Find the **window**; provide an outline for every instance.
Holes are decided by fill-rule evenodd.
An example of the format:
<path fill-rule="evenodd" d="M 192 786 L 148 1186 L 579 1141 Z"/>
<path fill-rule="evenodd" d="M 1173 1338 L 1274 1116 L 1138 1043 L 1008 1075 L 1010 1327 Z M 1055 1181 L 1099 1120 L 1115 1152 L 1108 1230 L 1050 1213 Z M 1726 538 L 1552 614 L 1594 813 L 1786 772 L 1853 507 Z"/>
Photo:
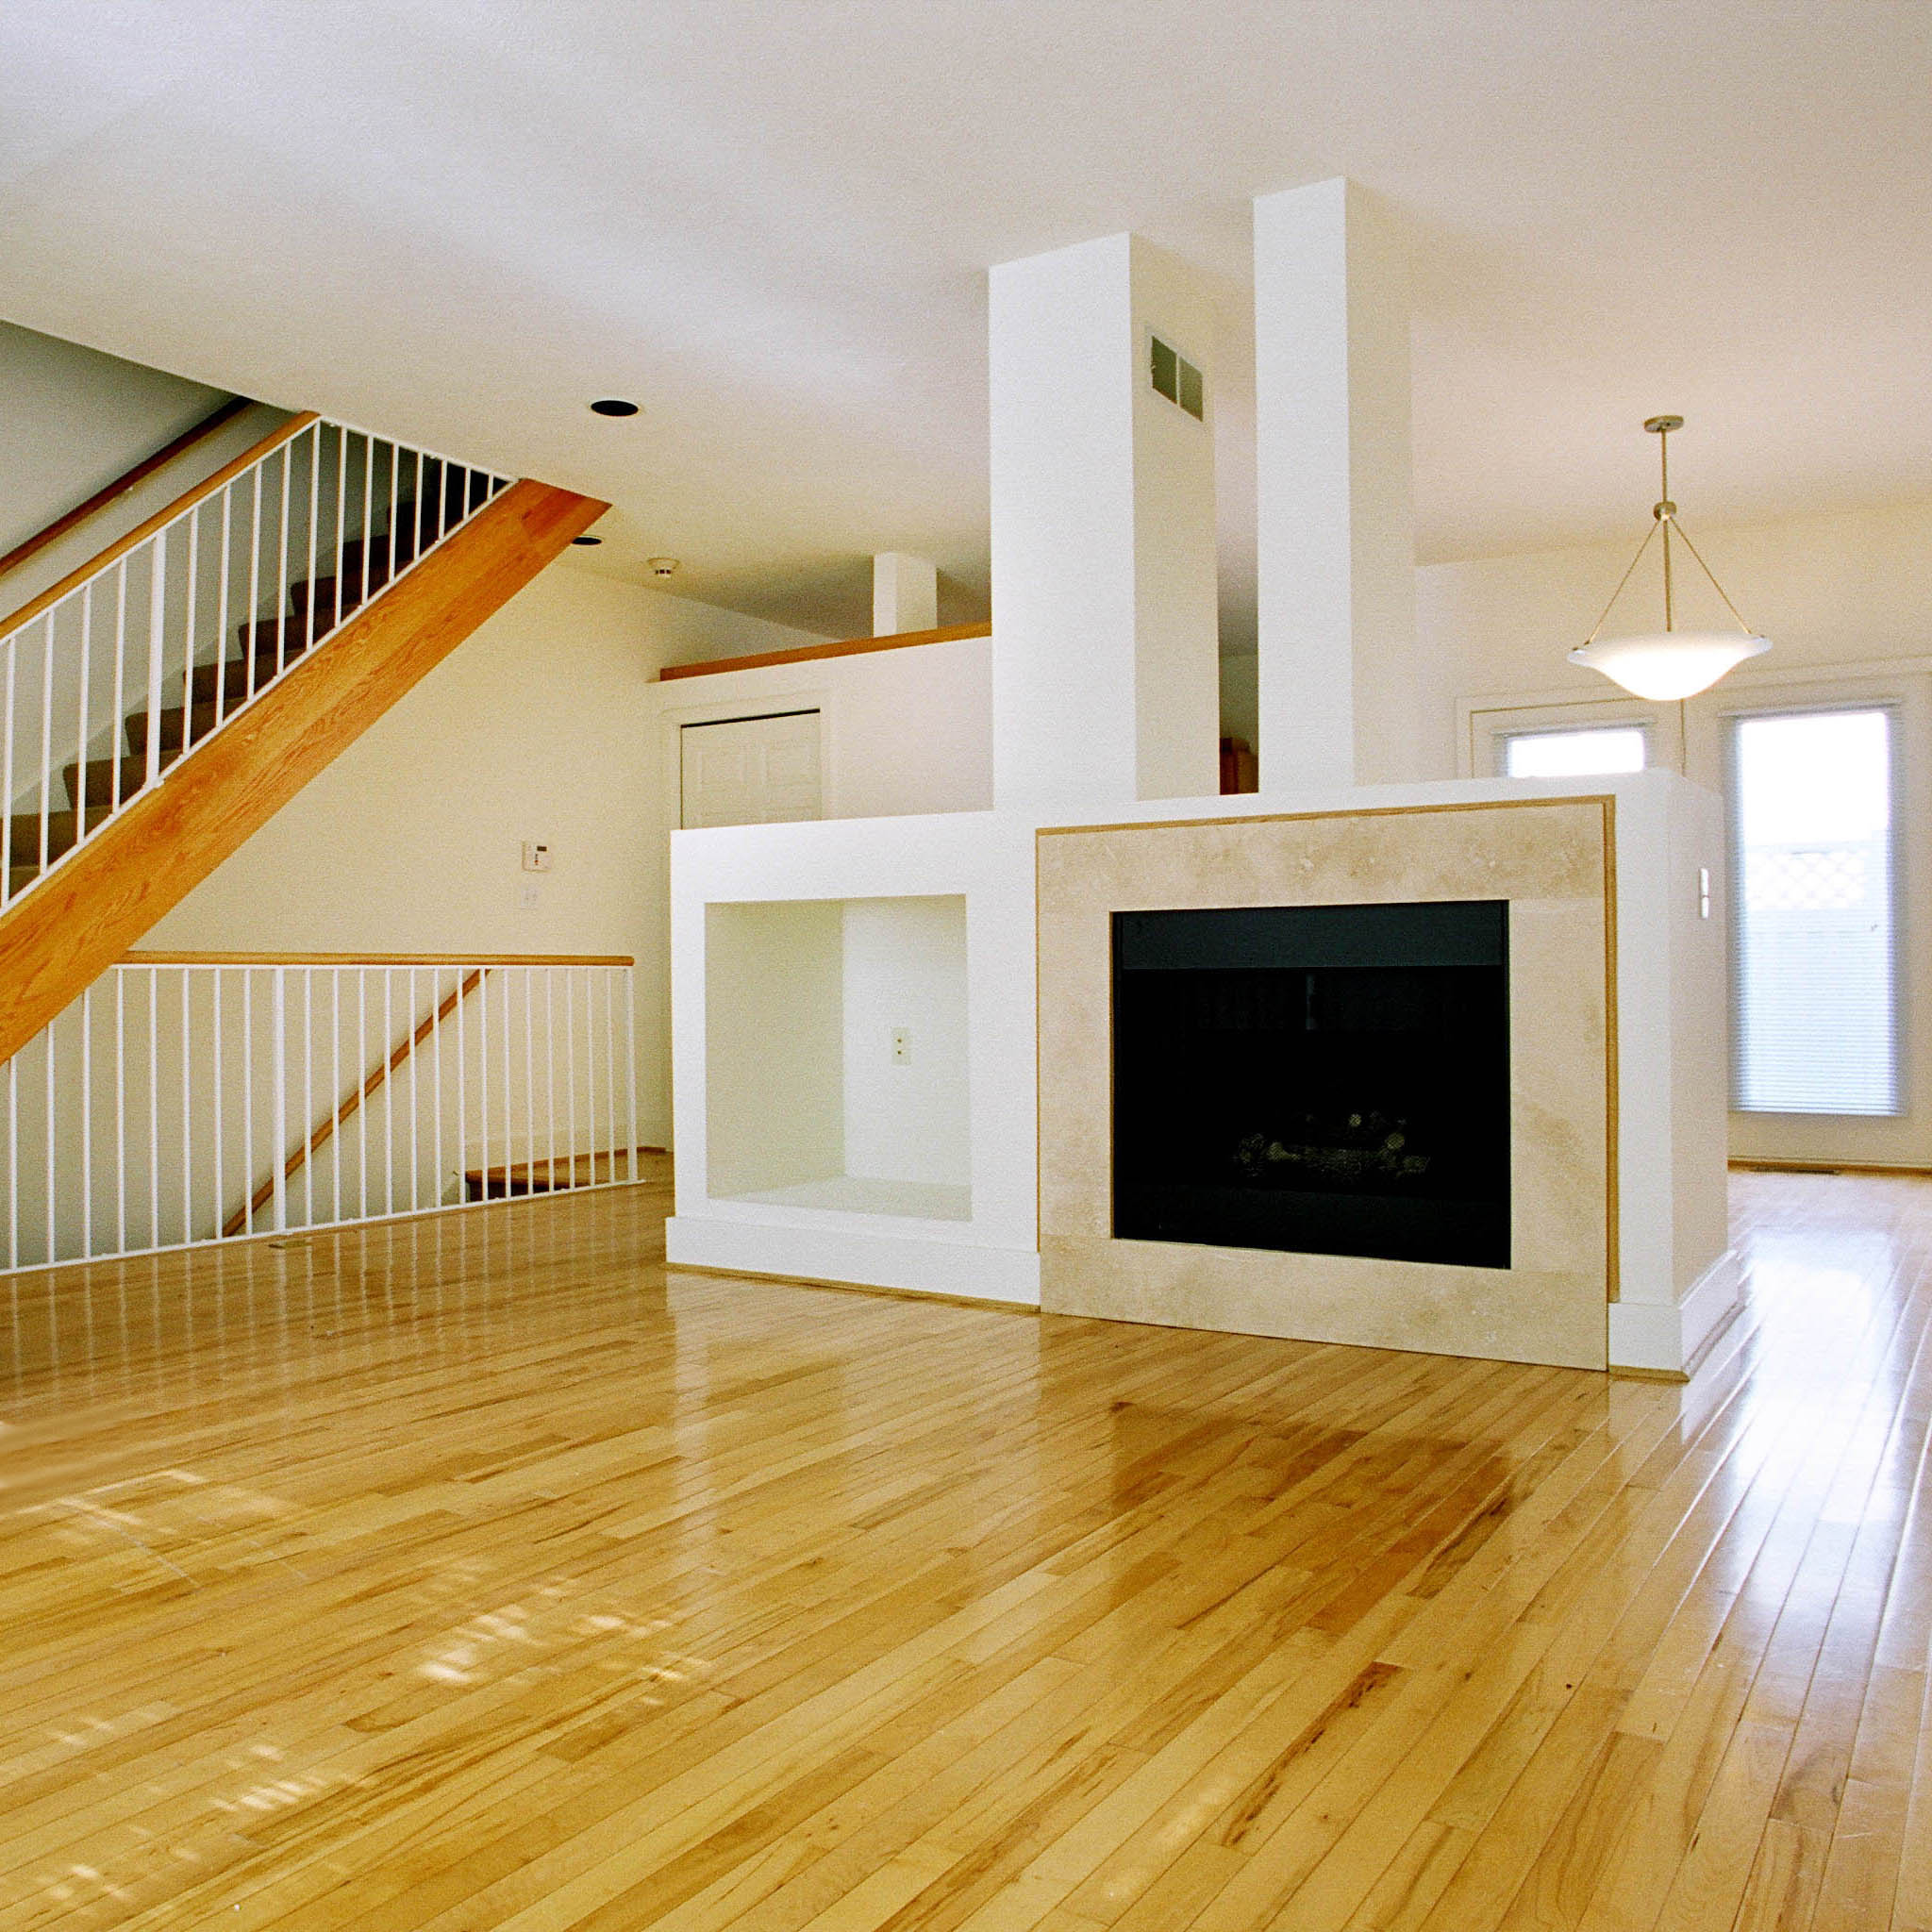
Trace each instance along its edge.
<path fill-rule="evenodd" d="M 1204 420 L 1205 401 L 1205 384 L 1201 370 L 1182 356 L 1171 345 L 1157 337 L 1150 337 L 1150 381 L 1154 391 L 1174 404 L 1198 420 Z"/>
<path fill-rule="evenodd" d="M 1740 1111 L 1848 1115 L 1892 1115 L 1900 1112 L 1895 1001 L 1895 917 L 1892 848 L 1893 716 L 1887 708 L 1743 716 L 1731 721 L 1729 776 L 1734 852 L 1734 1106 Z"/>
<path fill-rule="evenodd" d="M 1648 761 L 1647 733 L 1641 724 L 1516 733 L 1506 735 L 1504 771 L 1510 777 L 1556 778 L 1643 771 Z"/>

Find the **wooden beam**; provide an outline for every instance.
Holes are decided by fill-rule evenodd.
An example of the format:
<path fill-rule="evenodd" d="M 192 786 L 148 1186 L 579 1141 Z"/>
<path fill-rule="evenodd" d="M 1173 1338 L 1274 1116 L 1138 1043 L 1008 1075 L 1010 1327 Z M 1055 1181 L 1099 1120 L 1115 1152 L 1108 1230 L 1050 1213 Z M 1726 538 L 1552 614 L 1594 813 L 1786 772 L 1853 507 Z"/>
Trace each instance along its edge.
<path fill-rule="evenodd" d="M 526 479 L 510 487 L 285 675 L 0 913 L 0 1060 L 11 1057 L 397 701 L 608 508 L 594 500 Z"/>
<path fill-rule="evenodd" d="M 666 666 L 658 674 L 660 682 L 937 643 L 988 637 L 992 633 L 991 622 L 979 623 L 877 637 L 868 637 L 723 659 Z"/>
<path fill-rule="evenodd" d="M 0 558 L 0 576 L 7 574 L 75 529 L 201 441 L 213 431 L 254 404 L 250 398 L 235 395 L 170 442 L 128 469 L 124 474 Z"/>
<path fill-rule="evenodd" d="M 316 412 L 307 411 L 296 416 L 117 541 L 0 623 L 0 639 L 23 627 L 103 570 L 147 541 L 152 536 L 320 420 Z"/>

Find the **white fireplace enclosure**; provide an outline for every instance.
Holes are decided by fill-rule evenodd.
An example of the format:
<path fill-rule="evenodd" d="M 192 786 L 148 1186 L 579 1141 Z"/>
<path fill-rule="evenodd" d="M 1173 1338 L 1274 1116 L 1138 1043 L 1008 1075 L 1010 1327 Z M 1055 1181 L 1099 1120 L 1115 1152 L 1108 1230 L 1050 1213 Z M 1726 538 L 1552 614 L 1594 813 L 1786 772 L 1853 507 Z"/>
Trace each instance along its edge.
<path fill-rule="evenodd" d="M 674 1264 L 961 1296 L 1138 1320 L 1565 1364 L 1680 1374 L 1736 1305 L 1724 1216 L 1724 941 L 1716 918 L 1724 840 L 1716 798 L 1664 772 L 1564 784 L 1482 781 L 1144 803 L 1104 815 L 1110 833 L 1191 825 L 1247 837 L 1275 827 L 1375 821 L 1380 850 L 1439 834 L 1444 811 L 1605 799 L 1599 889 L 1569 931 L 1584 937 L 1539 984 L 1512 951 L 1519 997 L 1536 1000 L 1510 1032 L 1520 1267 L 1485 1271 L 1140 1241 L 1063 1241 L 1054 1217 L 1104 1214 L 1103 1187 L 1083 1209 L 1067 1191 L 1065 1146 L 1049 1146 L 1046 1241 L 1041 1224 L 1041 1035 L 1060 1061 L 1046 1070 L 1048 1133 L 1107 1141 L 1106 1036 L 1063 1024 L 1054 982 L 1041 985 L 1039 851 L 1081 821 L 1008 812 L 719 829 L 675 834 L 672 867 L 673 1011 L 678 1180 L 667 1250 Z M 1386 885 L 1321 883 L 1315 900 L 1507 899 L 1495 860 L 1466 845 L 1455 859 L 1465 874 L 1417 895 L 1389 871 Z M 1282 847 L 1240 891 L 1210 882 L 1175 905 L 1296 903 L 1296 861 Z M 1538 1016 L 1574 1022 L 1567 1052 L 1586 1072 L 1570 1122 L 1539 1093 L 1552 1076 Z M 1103 876 L 1094 904 L 1162 904 L 1160 890 Z M 1554 1224 L 1570 1226 L 1561 1267 L 1531 1268 Z M 1093 848 L 1116 871 L 1135 840 L 1108 838 Z M 1128 1282 L 1126 1300 L 1094 1299 L 1083 1282 Z M 1576 1143 L 1545 1161 L 1529 1135 Z M 1519 952 L 1536 928 L 1525 898 Z"/>

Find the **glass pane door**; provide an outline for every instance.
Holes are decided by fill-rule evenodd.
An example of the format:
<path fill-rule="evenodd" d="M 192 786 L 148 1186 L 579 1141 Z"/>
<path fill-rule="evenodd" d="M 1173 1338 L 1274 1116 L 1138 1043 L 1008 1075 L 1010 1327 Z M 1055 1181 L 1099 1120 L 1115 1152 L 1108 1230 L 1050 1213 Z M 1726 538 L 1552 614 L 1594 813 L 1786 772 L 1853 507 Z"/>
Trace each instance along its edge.
<path fill-rule="evenodd" d="M 1901 1111 L 1895 993 L 1896 941 L 1892 819 L 1894 720 L 1890 708 L 1866 708 L 1739 717 L 1731 720 L 1730 791 L 1735 860 L 1733 955 L 1733 1105 L 1742 1112 L 1893 1116 Z"/>

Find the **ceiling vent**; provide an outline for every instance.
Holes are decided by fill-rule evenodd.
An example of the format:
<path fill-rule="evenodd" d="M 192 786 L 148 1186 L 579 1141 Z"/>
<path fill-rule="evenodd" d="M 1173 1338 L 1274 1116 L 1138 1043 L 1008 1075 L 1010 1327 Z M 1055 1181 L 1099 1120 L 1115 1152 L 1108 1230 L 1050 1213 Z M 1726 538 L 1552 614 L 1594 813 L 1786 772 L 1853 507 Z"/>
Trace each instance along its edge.
<path fill-rule="evenodd" d="M 1199 368 L 1180 355 L 1176 349 L 1158 337 L 1150 336 L 1150 382 L 1154 391 L 1198 420 L 1204 420 L 1205 397 L 1203 374 Z"/>

